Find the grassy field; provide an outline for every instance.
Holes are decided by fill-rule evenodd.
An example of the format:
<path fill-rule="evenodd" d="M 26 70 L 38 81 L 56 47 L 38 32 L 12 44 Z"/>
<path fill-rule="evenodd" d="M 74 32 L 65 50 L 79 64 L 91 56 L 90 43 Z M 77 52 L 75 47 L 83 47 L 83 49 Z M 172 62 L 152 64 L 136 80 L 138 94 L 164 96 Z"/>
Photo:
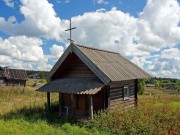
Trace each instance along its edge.
<path fill-rule="evenodd" d="M 54 93 L 51 97 L 51 101 L 53 104 L 52 109 L 53 113 L 46 113 L 45 110 L 46 94 L 35 91 L 37 89 L 31 85 L 35 82 L 44 82 L 41 80 L 28 80 L 28 85 L 24 91 L 22 87 L 0 87 L 0 135 L 41 135 L 48 135 L 52 134 L 63 135 L 75 135 L 73 134 L 82 135 L 89 135 L 93 134 L 97 135 L 101 134 L 105 135 L 114 134 L 133 134 L 131 135 L 138 134 L 173 134 L 180 135 L 180 94 L 176 94 L 175 92 L 171 91 L 150 88 L 145 91 L 144 95 L 138 97 L 139 101 L 138 108 L 134 108 L 127 110 L 123 110 L 119 107 L 114 113 L 110 113 L 102 112 L 95 116 L 94 120 L 86 121 L 88 120 L 78 120 L 78 121 L 65 118 L 59 118 L 57 112 L 57 107 L 58 95 Z"/>

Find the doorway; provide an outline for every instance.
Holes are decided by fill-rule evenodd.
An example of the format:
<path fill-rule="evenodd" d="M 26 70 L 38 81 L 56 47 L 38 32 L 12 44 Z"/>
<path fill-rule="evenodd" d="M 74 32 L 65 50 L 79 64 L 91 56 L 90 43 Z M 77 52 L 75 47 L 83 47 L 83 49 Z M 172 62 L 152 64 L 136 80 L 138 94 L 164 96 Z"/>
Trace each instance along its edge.
<path fill-rule="evenodd" d="M 77 94 L 75 100 L 75 115 L 78 117 L 86 115 L 85 114 L 85 95 L 83 95 Z"/>

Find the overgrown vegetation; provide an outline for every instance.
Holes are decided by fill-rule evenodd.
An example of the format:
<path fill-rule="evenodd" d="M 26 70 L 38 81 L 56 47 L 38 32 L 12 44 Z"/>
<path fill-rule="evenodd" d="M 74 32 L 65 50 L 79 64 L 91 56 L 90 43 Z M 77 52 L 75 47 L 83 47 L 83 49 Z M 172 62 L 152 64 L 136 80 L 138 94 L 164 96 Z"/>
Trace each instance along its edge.
<path fill-rule="evenodd" d="M 46 94 L 35 91 L 36 88 L 34 88 L 29 85 L 24 92 L 22 87 L 0 87 L 0 134 L 3 135 L 27 135 L 42 134 L 47 135 L 51 134 L 78 135 L 89 135 L 93 134 L 97 135 L 101 134 L 105 135 L 116 134 L 123 134 L 127 135 L 132 134 L 132 135 L 137 134 L 141 135 L 146 134 L 150 135 L 159 134 L 169 134 L 180 135 L 180 96 L 172 91 L 150 88 L 145 90 L 143 95 L 139 95 L 139 103 L 137 108 L 133 108 L 128 110 L 124 110 L 120 107 L 112 113 L 102 112 L 94 116 L 94 120 L 78 120 L 78 121 L 66 118 L 58 118 L 58 108 L 57 104 L 58 98 L 58 94 L 51 94 L 52 109 L 52 113 L 46 113 L 45 110 Z M 38 81 L 36 80 L 29 80 L 32 81 Z"/>
<path fill-rule="evenodd" d="M 177 95 L 173 93 L 170 94 L 168 91 L 163 91 L 156 89 L 149 89 L 145 91 L 145 95 L 139 96 L 139 104 L 137 108 L 133 108 L 128 110 L 124 110 L 120 108 L 115 111 L 116 112 L 110 113 L 102 112 L 97 115 L 95 115 L 95 119 L 85 124 L 87 128 L 95 128 L 101 130 L 107 131 L 111 131 L 112 134 L 133 134 L 133 135 L 137 134 L 142 135 L 146 134 L 150 135 L 161 134 L 172 134 L 179 135 L 180 133 L 180 95 Z"/>
<path fill-rule="evenodd" d="M 144 93 L 146 85 L 145 82 L 145 80 L 141 79 L 139 80 L 138 81 L 138 94 L 141 95 Z"/>

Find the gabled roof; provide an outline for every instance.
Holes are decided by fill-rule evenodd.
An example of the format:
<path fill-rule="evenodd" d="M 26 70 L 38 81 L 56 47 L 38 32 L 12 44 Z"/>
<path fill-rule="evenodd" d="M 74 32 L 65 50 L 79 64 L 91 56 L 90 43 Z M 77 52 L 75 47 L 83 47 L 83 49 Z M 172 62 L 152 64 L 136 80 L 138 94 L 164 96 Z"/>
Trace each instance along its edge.
<path fill-rule="evenodd" d="M 139 67 L 127 59 L 122 56 L 118 53 L 116 53 L 108 51 L 92 48 L 72 43 L 66 50 L 62 56 L 60 58 L 55 65 L 51 70 L 49 75 L 47 79 L 49 81 L 58 68 L 59 68 L 64 60 L 65 60 L 69 53 L 74 52 L 87 66 L 104 84 L 108 84 L 109 82 L 122 81 L 136 79 L 149 78 L 152 76 L 150 75 Z"/>
<path fill-rule="evenodd" d="M 9 80 L 27 80 L 27 75 L 25 70 L 21 69 L 10 69 L 6 67 L 0 67 L 0 77 L 4 77 Z"/>

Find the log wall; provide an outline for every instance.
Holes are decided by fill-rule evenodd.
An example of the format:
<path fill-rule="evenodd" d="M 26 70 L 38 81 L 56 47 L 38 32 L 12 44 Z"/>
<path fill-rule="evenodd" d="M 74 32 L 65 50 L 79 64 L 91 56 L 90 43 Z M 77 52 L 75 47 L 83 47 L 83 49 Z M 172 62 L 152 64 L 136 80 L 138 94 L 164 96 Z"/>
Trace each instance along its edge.
<path fill-rule="evenodd" d="M 118 107 L 118 106 L 122 106 L 126 108 L 133 106 L 137 105 L 136 104 L 137 99 L 136 96 L 136 88 L 137 90 L 136 85 L 137 87 L 136 82 L 138 81 L 134 80 L 130 80 L 128 81 L 124 81 L 115 83 L 111 83 L 110 85 L 109 100 L 109 107 L 108 107 L 110 111 L 112 111 Z M 123 89 L 125 85 L 128 85 L 129 87 L 130 92 L 129 93 L 130 95 L 128 99 L 124 99 L 123 94 Z"/>

